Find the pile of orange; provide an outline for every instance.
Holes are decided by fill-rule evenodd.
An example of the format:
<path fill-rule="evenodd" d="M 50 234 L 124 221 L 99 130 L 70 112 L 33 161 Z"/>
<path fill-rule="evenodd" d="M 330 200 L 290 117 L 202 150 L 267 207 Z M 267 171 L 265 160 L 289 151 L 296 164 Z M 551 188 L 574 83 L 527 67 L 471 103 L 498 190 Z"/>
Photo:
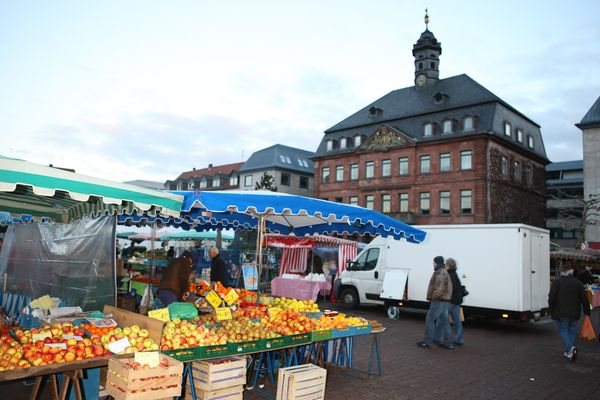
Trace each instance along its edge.
<path fill-rule="evenodd" d="M 318 330 L 340 328 L 345 328 L 349 325 L 347 320 L 334 317 L 323 316 L 315 322 Z"/>
<path fill-rule="evenodd" d="M 90 323 L 89 324 L 83 323 L 79 325 L 90 333 L 90 334 L 95 335 L 99 335 L 101 336 L 107 334 L 111 334 L 114 330 L 117 327 L 98 327 Z"/>

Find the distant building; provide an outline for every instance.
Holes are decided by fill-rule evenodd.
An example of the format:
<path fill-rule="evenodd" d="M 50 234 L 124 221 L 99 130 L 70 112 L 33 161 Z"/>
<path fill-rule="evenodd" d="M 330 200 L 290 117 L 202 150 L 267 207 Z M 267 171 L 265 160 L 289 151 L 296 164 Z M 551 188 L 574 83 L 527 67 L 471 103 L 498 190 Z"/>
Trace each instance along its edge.
<path fill-rule="evenodd" d="M 256 183 L 259 182 L 265 172 L 272 176 L 274 179 L 273 185 L 281 192 L 311 197 L 313 193 L 313 179 L 314 173 L 312 159 L 313 153 L 309 151 L 304 150 L 279 144 L 254 152 L 239 170 L 240 178 L 240 190 L 255 190 Z"/>
<path fill-rule="evenodd" d="M 551 163 L 546 166 L 546 188 L 548 197 L 546 203 L 546 228 L 550 230 L 550 237 L 552 242 L 558 245 L 563 249 L 575 249 L 580 239 L 579 236 L 583 206 L 579 199 L 583 198 L 584 186 L 584 177 L 583 160 Z"/>
<path fill-rule="evenodd" d="M 238 171 L 245 163 L 238 163 L 214 166 L 213 164 L 209 164 L 207 168 L 199 169 L 195 169 L 181 173 L 175 180 L 167 180 L 164 185 L 166 190 L 175 191 L 185 191 L 202 190 L 207 191 L 239 189 L 239 175 Z"/>
<path fill-rule="evenodd" d="M 583 138 L 584 191 L 584 199 L 589 200 L 591 195 L 600 195 L 600 96 L 576 126 L 582 130 Z M 586 240 L 591 248 L 600 249 L 600 221 L 595 225 L 588 225 L 586 231 Z"/>
<path fill-rule="evenodd" d="M 544 227 L 545 195 L 545 166 L 548 162 L 539 125 L 465 74 L 443 79 L 439 79 L 439 65 L 442 48 L 433 33 L 426 29 L 413 47 L 414 65 L 414 85 L 391 92 L 349 116 L 326 131 L 313 159 L 315 166 L 315 197 L 343 203 L 355 204 L 379 211 L 406 222 L 421 224 L 487 223 L 524 223 Z"/>
<path fill-rule="evenodd" d="M 152 181 L 144 180 L 132 180 L 130 181 L 122 182 L 124 183 L 149 189 L 159 190 L 163 190 L 165 189 L 164 184 L 165 183 Z"/>

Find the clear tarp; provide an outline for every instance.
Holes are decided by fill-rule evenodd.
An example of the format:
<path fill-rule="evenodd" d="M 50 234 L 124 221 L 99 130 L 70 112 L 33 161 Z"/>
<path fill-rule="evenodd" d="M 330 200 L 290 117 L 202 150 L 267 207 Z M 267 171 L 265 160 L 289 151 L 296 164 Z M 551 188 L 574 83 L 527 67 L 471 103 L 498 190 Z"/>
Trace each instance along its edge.
<path fill-rule="evenodd" d="M 63 300 L 65 306 L 80 306 L 84 311 L 102 310 L 104 305 L 114 305 L 116 298 L 115 265 L 115 234 L 116 224 L 114 215 L 97 218 L 84 218 L 71 224 L 43 223 L 13 224 L 8 226 L 3 245 L 0 254 L 0 278 L 6 278 L 5 291 L 35 298 L 48 294 L 52 297 L 58 297 Z"/>

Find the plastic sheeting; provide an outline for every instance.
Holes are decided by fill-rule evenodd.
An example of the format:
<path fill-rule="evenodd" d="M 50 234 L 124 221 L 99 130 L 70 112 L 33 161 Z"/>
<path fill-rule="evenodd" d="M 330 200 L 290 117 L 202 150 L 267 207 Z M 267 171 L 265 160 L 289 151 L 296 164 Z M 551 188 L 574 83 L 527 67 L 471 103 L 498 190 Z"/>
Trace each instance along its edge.
<path fill-rule="evenodd" d="M 113 215 L 93 219 L 85 218 L 70 224 L 43 223 L 15 224 L 8 227 L 0 254 L 0 277 L 6 277 L 6 291 L 35 298 L 48 294 L 53 297 L 60 297 L 66 306 L 79 306 L 85 311 L 102 310 L 104 305 L 114 305 L 116 300 L 115 263 L 115 237 L 116 221 Z"/>

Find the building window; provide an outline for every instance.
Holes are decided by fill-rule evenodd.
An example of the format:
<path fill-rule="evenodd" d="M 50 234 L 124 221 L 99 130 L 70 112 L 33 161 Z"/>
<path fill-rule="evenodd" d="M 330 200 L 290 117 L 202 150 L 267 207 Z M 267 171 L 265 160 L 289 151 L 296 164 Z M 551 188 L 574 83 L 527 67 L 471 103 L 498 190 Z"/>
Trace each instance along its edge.
<path fill-rule="evenodd" d="M 449 215 L 450 213 L 450 191 L 440 191 L 439 194 L 439 200 L 440 214 L 443 215 Z"/>
<path fill-rule="evenodd" d="M 472 151 L 470 150 L 465 150 L 467 151 L 462 151 L 460 152 L 461 160 L 461 170 L 468 170 L 472 169 Z"/>
<path fill-rule="evenodd" d="M 422 215 L 429 215 L 430 213 L 430 193 L 426 192 L 422 192 L 424 193 L 420 193 L 420 210 Z"/>
<path fill-rule="evenodd" d="M 249 187 L 252 186 L 252 175 L 245 175 L 244 178 L 244 185 L 245 187 Z"/>
<path fill-rule="evenodd" d="M 391 160 L 387 159 L 388 160 L 382 160 L 382 176 L 385 177 L 391 176 Z"/>
<path fill-rule="evenodd" d="M 428 155 L 422 155 L 424 156 L 420 156 L 420 173 L 423 174 L 427 174 L 431 172 L 430 163 L 430 156 Z"/>
<path fill-rule="evenodd" d="M 474 120 L 472 116 L 468 116 L 463 119 L 463 130 L 466 131 L 473 130 L 474 128 Z"/>
<path fill-rule="evenodd" d="M 399 196 L 399 212 L 403 213 L 407 213 L 409 209 L 409 197 L 408 193 L 400 193 Z"/>
<path fill-rule="evenodd" d="M 525 169 L 525 172 L 527 185 L 532 186 L 533 184 L 533 171 L 531 166 L 529 165 L 527 165 Z"/>
<path fill-rule="evenodd" d="M 427 137 L 433 135 L 433 124 L 431 123 L 425 123 L 423 127 L 423 136 Z"/>
<path fill-rule="evenodd" d="M 213 187 L 219 187 L 221 184 L 221 179 L 218 177 L 217 177 L 213 179 L 213 184 L 212 182 Z"/>
<path fill-rule="evenodd" d="M 409 170 L 408 157 L 403 157 L 399 158 L 399 175 L 404 176 L 405 176 L 409 174 Z"/>
<path fill-rule="evenodd" d="M 309 178 L 305 176 L 300 176 L 299 185 L 300 189 L 308 189 L 309 182 Z"/>
<path fill-rule="evenodd" d="M 464 214 L 472 214 L 472 191 L 470 190 L 461 190 L 460 193 L 461 198 L 460 201 L 461 213 Z"/>
<path fill-rule="evenodd" d="M 343 198 L 341 197 L 335 197 L 335 202 L 339 203 L 343 203 Z"/>
<path fill-rule="evenodd" d="M 330 168 L 328 167 L 323 167 L 322 170 L 322 183 L 329 183 Z"/>
<path fill-rule="evenodd" d="M 237 186 L 238 184 L 238 176 L 234 175 L 235 176 L 231 176 L 229 180 L 229 185 L 232 186 Z"/>
<path fill-rule="evenodd" d="M 447 172 L 451 171 L 451 153 L 441 153 L 440 156 L 440 172 Z"/>
<path fill-rule="evenodd" d="M 514 180 L 518 182 L 521 181 L 521 165 L 519 161 L 514 161 L 513 168 L 513 172 Z"/>
<path fill-rule="evenodd" d="M 374 208 L 374 196 L 372 195 L 368 195 L 366 196 L 365 197 L 365 208 L 373 210 Z"/>
<path fill-rule="evenodd" d="M 350 180 L 358 180 L 359 176 L 359 164 L 355 163 L 350 165 Z"/>
<path fill-rule="evenodd" d="M 204 178 L 203 177 L 200 181 L 199 186 L 201 188 L 206 188 L 207 186 L 207 180 Z"/>
<path fill-rule="evenodd" d="M 326 150 L 329 151 L 333 150 L 333 140 L 327 140 L 326 143 Z"/>
<path fill-rule="evenodd" d="M 383 194 L 381 198 L 382 204 L 382 211 L 383 213 L 387 213 L 391 212 L 391 195 L 389 194 Z"/>
<path fill-rule="evenodd" d="M 501 161 L 501 172 L 502 176 L 508 176 L 509 172 L 509 158 L 506 156 L 502 156 Z"/>
<path fill-rule="evenodd" d="M 365 176 L 367 179 L 375 177 L 374 176 L 374 163 L 373 161 L 369 161 L 365 163 Z"/>
<path fill-rule="evenodd" d="M 358 205 L 358 196 L 350 196 L 349 199 L 349 204 L 352 205 Z"/>
<path fill-rule="evenodd" d="M 453 121 L 451 120 L 445 120 L 443 123 L 443 133 L 445 134 L 452 133 L 453 131 Z"/>
<path fill-rule="evenodd" d="M 193 181 L 188 181 L 187 186 L 187 190 L 194 190 L 194 185 Z"/>
<path fill-rule="evenodd" d="M 355 147 L 359 147 L 361 145 L 362 141 L 362 137 L 359 135 L 358 135 L 354 137 L 354 145 Z"/>
<path fill-rule="evenodd" d="M 347 138 L 344 137 L 340 139 L 340 149 L 345 149 L 347 146 Z"/>
<path fill-rule="evenodd" d="M 281 173 L 281 185 L 284 186 L 290 186 L 290 174 L 288 173 Z"/>
<path fill-rule="evenodd" d="M 535 148 L 534 147 L 534 140 L 533 136 L 529 135 L 527 138 L 528 147 L 531 149 Z"/>
<path fill-rule="evenodd" d="M 343 181 L 344 179 L 344 167 L 340 165 L 336 166 L 336 181 L 339 182 Z"/>
<path fill-rule="evenodd" d="M 519 143 L 523 143 L 523 133 L 522 129 L 517 129 L 516 132 L 517 136 L 517 140 Z"/>
<path fill-rule="evenodd" d="M 511 137 L 512 133 L 512 127 L 510 123 L 509 122 L 505 122 L 504 125 L 504 132 L 505 136 L 510 137 Z"/>

